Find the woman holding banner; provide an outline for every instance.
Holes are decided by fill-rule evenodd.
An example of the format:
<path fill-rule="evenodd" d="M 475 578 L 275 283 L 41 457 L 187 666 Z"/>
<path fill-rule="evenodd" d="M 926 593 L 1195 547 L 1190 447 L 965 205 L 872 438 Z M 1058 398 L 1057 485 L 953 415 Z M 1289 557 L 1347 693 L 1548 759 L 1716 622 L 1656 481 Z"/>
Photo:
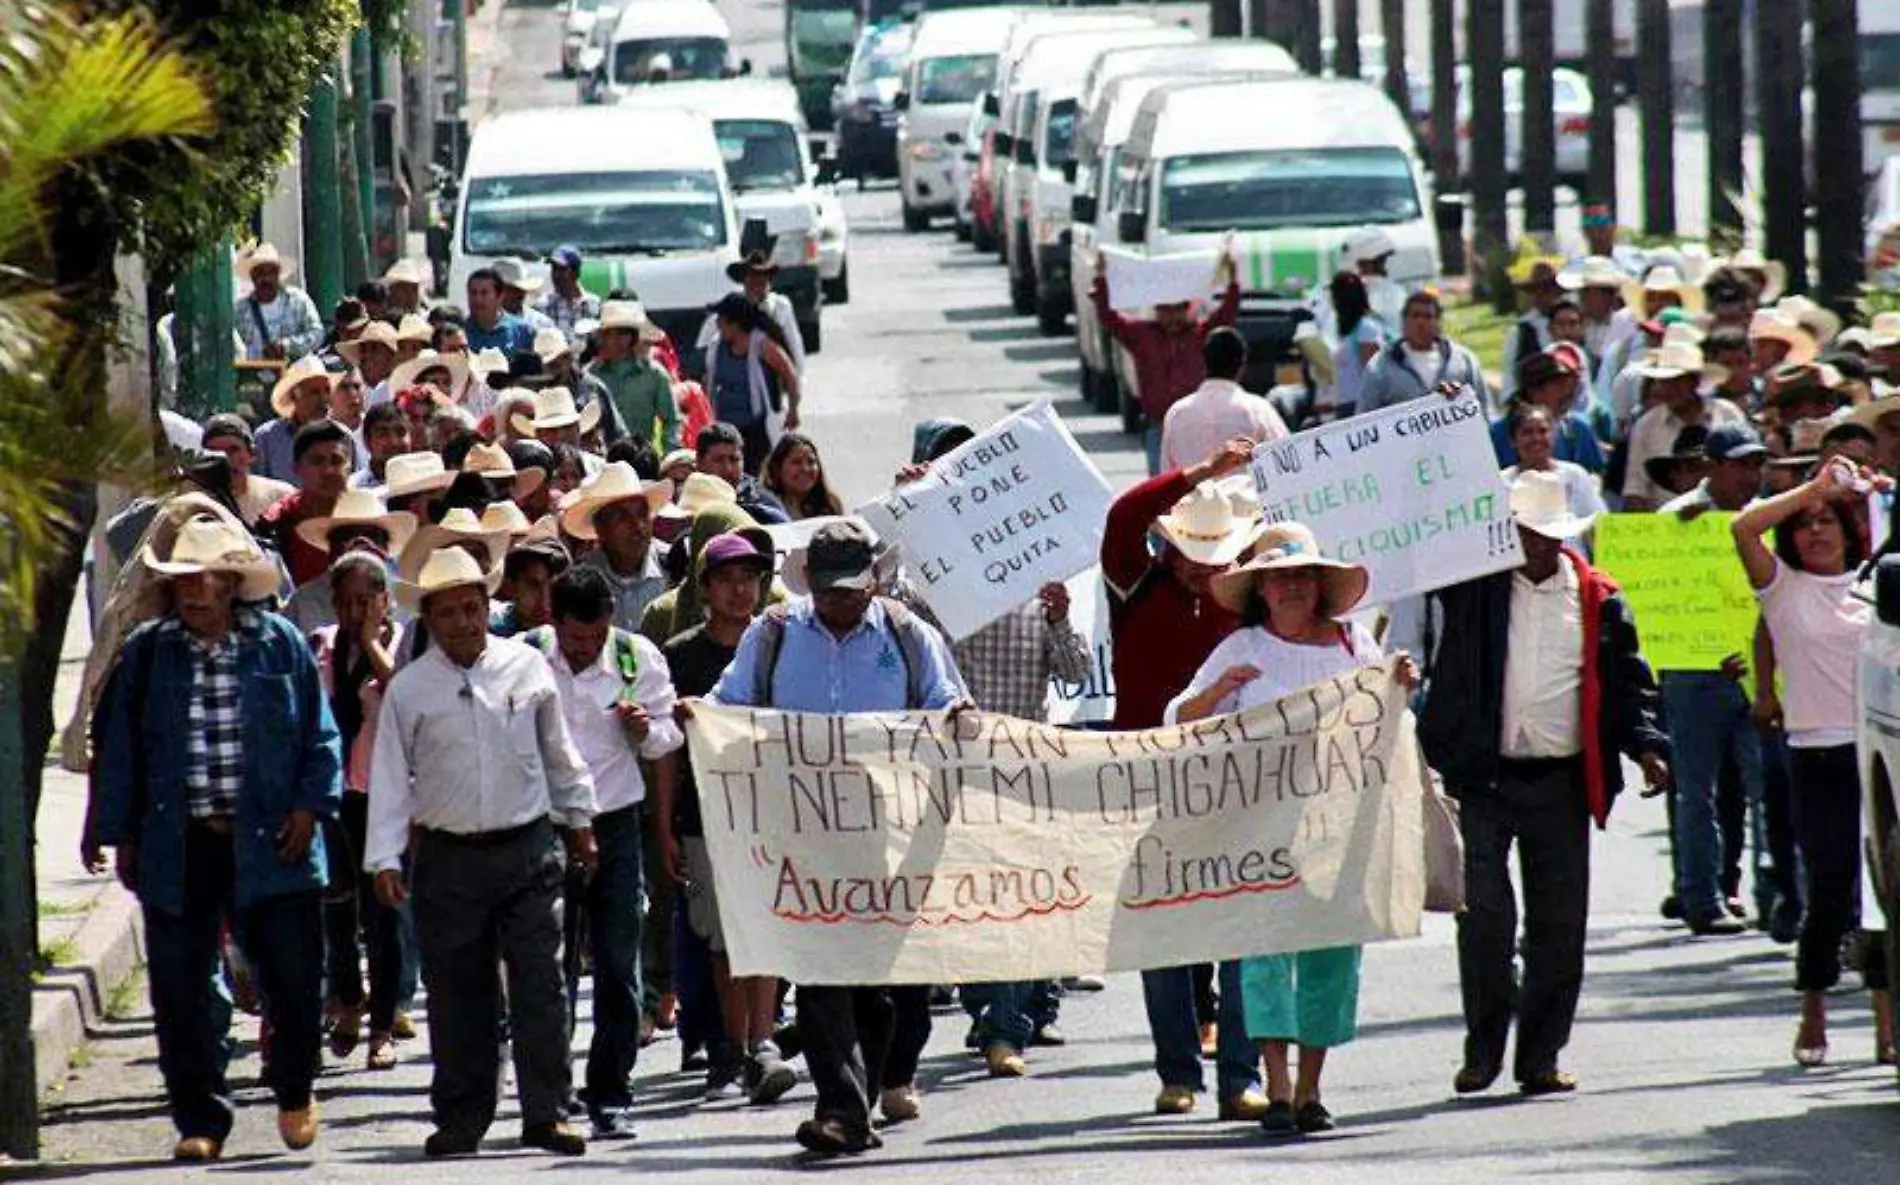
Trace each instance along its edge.
<path fill-rule="evenodd" d="M 1213 579 L 1210 593 L 1226 608 L 1241 615 L 1242 626 L 1213 650 L 1185 690 L 1168 705 L 1165 720 L 1184 723 L 1272 702 L 1301 688 L 1385 660 L 1380 645 L 1362 624 L 1340 620 L 1365 596 L 1370 578 L 1365 567 L 1324 558 L 1310 529 L 1290 521 L 1266 528 L 1250 562 Z M 1247 958 L 1241 961 L 1246 1030 L 1260 1045 L 1267 1069 L 1269 1106 L 1261 1126 L 1273 1138 L 1331 1130 L 1334 1121 L 1321 1100 L 1321 1076 L 1328 1051 L 1355 1038 L 1361 948 L 1355 946 Z M 1409 690 L 1417 685 L 1417 670 L 1409 657 L 1401 655 L 1396 678 Z M 1300 1045 L 1297 1084 L 1290 1074 L 1289 1046 Z"/>

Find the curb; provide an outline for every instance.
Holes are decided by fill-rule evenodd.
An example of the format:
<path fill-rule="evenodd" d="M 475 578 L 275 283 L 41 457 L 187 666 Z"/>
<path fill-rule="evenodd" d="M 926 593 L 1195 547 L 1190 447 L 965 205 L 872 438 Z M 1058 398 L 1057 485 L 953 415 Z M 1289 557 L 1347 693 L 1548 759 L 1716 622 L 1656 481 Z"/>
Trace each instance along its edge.
<path fill-rule="evenodd" d="M 101 891 L 72 940 L 74 954 L 71 961 L 48 972 L 34 987 L 31 1030 L 35 1054 L 36 1079 L 42 1096 L 66 1080 L 75 1056 L 85 1047 L 91 1035 L 104 1025 L 111 996 L 143 965 L 145 952 L 139 907 L 134 897 L 114 881 Z"/>

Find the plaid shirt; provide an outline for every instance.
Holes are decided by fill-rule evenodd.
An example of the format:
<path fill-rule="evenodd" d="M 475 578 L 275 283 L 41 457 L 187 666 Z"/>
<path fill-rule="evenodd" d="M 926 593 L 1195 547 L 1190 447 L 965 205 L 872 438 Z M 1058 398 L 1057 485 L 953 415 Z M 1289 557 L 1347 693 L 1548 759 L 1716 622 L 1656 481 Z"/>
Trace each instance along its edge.
<path fill-rule="evenodd" d="M 278 298 L 267 313 L 247 295 L 236 302 L 234 310 L 235 328 L 245 347 L 245 357 L 252 360 L 263 359 L 267 339 L 259 330 L 259 317 L 263 319 L 269 342 L 282 344 L 284 358 L 293 361 L 317 350 L 324 339 L 324 325 L 315 303 L 302 288 L 286 284 L 281 286 Z"/>
<path fill-rule="evenodd" d="M 971 698 L 982 711 L 1035 721 L 1046 721 L 1050 679 L 1079 683 L 1088 679 L 1093 665 L 1088 643 L 1066 620 L 1054 626 L 1048 622 L 1039 599 L 1033 599 L 952 645 L 952 651 Z M 900 580 L 892 591 L 898 600 L 935 626 L 941 626 L 908 580 Z"/>
<path fill-rule="evenodd" d="M 236 609 L 231 633 L 215 643 L 206 643 L 174 616 L 161 628 L 184 636 L 192 656 L 192 692 L 187 707 L 186 786 L 188 808 L 191 819 L 234 817 L 244 774 L 242 686 L 238 674 L 239 635 L 260 636 L 260 622 L 253 610 Z"/>
<path fill-rule="evenodd" d="M 601 299 L 581 288 L 578 297 L 571 300 L 563 296 L 557 290 L 551 289 L 533 306 L 572 341 L 576 323 L 582 320 L 591 319 L 597 320 L 601 314 Z"/>

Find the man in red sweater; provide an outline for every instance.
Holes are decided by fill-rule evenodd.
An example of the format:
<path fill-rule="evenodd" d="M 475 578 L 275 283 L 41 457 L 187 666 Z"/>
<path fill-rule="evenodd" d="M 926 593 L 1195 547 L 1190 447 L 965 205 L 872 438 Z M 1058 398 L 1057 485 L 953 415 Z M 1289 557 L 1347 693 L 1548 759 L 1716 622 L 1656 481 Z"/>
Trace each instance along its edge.
<path fill-rule="evenodd" d="M 1116 704 L 1115 729 L 1142 729 L 1160 725 L 1166 703 L 1187 684 L 1207 655 L 1240 621 L 1208 596 L 1208 581 L 1242 558 L 1262 529 L 1257 505 L 1245 504 L 1213 484 L 1220 478 L 1246 469 L 1253 457 L 1254 442 L 1243 438 L 1227 441 L 1202 463 L 1156 476 L 1122 494 L 1108 512 L 1100 563 L 1108 586 Z M 1192 967 L 1143 971 L 1143 989 L 1161 1088 L 1154 1106 L 1158 1114 L 1181 1114 L 1194 1109 L 1196 1093 L 1204 1089 Z M 1217 1069 L 1220 1117 L 1255 1122 L 1265 1113 L 1267 1101 L 1260 1091 L 1258 1054 L 1245 1033 L 1238 961 L 1221 963 Z M 1150 530 L 1164 543 L 1158 554 L 1149 549 Z"/>
<path fill-rule="evenodd" d="M 1127 318 L 1111 307 L 1105 269 L 1099 262 L 1092 297 L 1102 325 L 1131 353 L 1141 406 L 1147 420 L 1144 440 L 1150 476 L 1157 474 L 1160 466 L 1161 431 L 1168 409 L 1199 387 L 1206 377 L 1202 350 L 1207 334 L 1215 328 L 1234 325 L 1241 295 L 1236 261 L 1230 252 L 1222 257 L 1220 268 L 1227 279 L 1220 303 L 1205 317 L 1194 317 L 1190 301 L 1157 305 L 1153 321 Z"/>

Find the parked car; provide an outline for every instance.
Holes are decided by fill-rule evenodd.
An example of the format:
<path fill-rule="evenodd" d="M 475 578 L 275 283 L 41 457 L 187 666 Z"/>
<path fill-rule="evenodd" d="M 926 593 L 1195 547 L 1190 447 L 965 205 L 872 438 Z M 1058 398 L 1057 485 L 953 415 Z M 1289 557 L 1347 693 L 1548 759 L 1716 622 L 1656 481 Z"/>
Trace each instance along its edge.
<path fill-rule="evenodd" d="M 948 135 L 965 131 L 971 107 L 993 86 L 999 55 L 1018 17 L 1012 12 L 957 10 L 923 15 L 913 35 L 902 85 L 893 102 L 900 114 L 896 137 L 901 208 L 905 229 L 914 232 L 925 230 L 933 216 L 954 212 L 954 169 L 957 150 L 947 142 Z"/>
<path fill-rule="evenodd" d="M 1594 101 L 1587 77 L 1577 71 L 1560 67 L 1552 71 L 1556 178 L 1559 183 L 1581 189 L 1588 174 L 1589 130 Z M 1506 175 L 1514 184 L 1522 175 L 1523 73 L 1520 67 L 1508 67 L 1503 74 L 1505 141 L 1504 155 Z M 1457 71 L 1457 138 L 1460 184 L 1469 178 L 1472 141 L 1470 74 L 1468 66 L 1460 65 Z M 1431 124 L 1431 98 L 1429 78 L 1414 75 L 1409 83 L 1412 114 L 1421 148 L 1428 159 L 1435 131 Z"/>
<path fill-rule="evenodd" d="M 946 133 L 944 139 L 953 152 L 954 228 L 957 240 L 971 242 L 981 251 L 992 250 L 988 244 L 993 237 L 993 230 L 987 229 L 994 210 L 987 191 L 987 177 L 980 175 L 983 145 L 995 121 L 978 105 L 973 104 L 963 131 Z M 986 228 L 979 230 L 979 216 Z"/>
<path fill-rule="evenodd" d="M 897 133 L 899 114 L 894 103 L 908 62 L 914 27 L 906 23 L 868 28 L 859 39 L 846 74 L 832 92 L 831 102 L 836 132 L 836 153 L 839 176 L 856 179 L 861 189 L 868 179 L 897 177 Z"/>

